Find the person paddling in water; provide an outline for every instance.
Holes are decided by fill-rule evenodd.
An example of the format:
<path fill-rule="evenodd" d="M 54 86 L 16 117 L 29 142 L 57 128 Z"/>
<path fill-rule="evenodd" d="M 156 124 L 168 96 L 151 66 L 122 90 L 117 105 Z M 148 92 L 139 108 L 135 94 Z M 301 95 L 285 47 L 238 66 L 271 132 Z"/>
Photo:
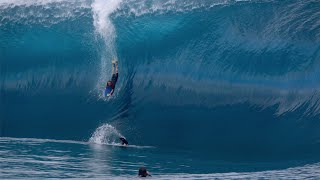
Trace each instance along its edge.
<path fill-rule="evenodd" d="M 128 144 L 128 141 L 123 137 L 118 138 L 121 140 L 121 144 L 125 146 L 129 145 Z"/>
<path fill-rule="evenodd" d="M 152 175 L 147 171 L 147 169 L 145 167 L 141 167 L 139 170 L 138 175 L 138 177 L 147 177 Z"/>
<path fill-rule="evenodd" d="M 117 60 L 113 60 L 112 63 L 112 76 L 111 80 L 108 81 L 106 85 L 105 92 L 105 97 L 107 97 L 111 96 L 114 92 L 115 86 L 117 82 L 118 78 L 118 62 Z"/>

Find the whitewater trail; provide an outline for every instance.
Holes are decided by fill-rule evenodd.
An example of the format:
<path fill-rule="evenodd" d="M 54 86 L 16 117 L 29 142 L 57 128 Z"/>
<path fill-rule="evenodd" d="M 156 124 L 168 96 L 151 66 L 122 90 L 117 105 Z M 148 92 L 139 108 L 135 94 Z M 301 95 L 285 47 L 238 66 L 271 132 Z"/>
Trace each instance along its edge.
<path fill-rule="evenodd" d="M 101 51 L 101 56 L 100 75 L 97 84 L 96 88 L 99 89 L 103 86 L 111 74 L 111 62 L 113 58 L 117 59 L 117 55 L 115 47 L 116 31 L 111 19 L 110 16 L 114 11 L 116 11 L 119 6 L 121 2 L 121 0 L 112 0 L 108 1 L 102 0 L 95 0 L 92 4 L 93 18 L 94 22 L 93 23 L 98 37 L 102 38 L 105 47 L 104 48 L 102 53 Z"/>
<path fill-rule="evenodd" d="M 108 1 L 102 0 L 96 0 L 92 2 L 93 19 L 93 23 L 98 37 L 102 38 L 105 46 L 104 50 L 101 54 L 100 75 L 96 87 L 98 93 L 102 87 L 108 79 L 111 74 L 110 72 L 111 70 L 111 62 L 113 58 L 117 59 L 117 55 L 116 51 L 115 46 L 116 33 L 115 28 L 111 20 L 110 16 L 119 6 L 122 0 L 112 0 Z M 115 144 L 119 139 L 119 137 L 123 137 L 115 128 L 108 124 L 105 124 L 96 129 L 89 141 L 100 144 Z"/>

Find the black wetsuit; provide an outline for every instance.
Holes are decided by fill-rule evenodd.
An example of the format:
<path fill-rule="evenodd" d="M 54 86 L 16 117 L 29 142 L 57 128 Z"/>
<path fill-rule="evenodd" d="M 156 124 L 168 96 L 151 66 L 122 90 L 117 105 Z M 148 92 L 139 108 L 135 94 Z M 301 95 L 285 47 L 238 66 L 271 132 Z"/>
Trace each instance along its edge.
<path fill-rule="evenodd" d="M 111 81 L 113 85 L 113 89 L 114 89 L 118 79 L 118 73 L 114 74 L 113 73 L 111 80 Z"/>
<path fill-rule="evenodd" d="M 122 145 L 128 145 L 128 141 L 124 138 L 118 138 L 122 141 Z"/>

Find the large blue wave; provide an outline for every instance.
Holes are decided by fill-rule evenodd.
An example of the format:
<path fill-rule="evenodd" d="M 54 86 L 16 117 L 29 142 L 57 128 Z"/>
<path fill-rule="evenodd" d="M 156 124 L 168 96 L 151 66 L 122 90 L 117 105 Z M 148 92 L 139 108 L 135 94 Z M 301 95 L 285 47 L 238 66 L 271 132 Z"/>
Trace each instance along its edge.
<path fill-rule="evenodd" d="M 148 145 L 166 148 L 182 148 L 211 154 L 220 153 L 232 154 L 247 153 L 253 156 L 270 155 L 279 153 L 294 154 L 317 152 L 319 148 L 320 133 L 319 128 L 319 85 L 320 41 L 319 2 L 310 0 L 302 2 L 262 1 L 145 1 L 141 0 L 129 1 L 62 1 L 58 0 L 46 1 L 23 2 L 18 1 L 0 3 L 0 15 L 1 111 L 0 136 L 88 140 L 93 132 L 102 124 L 107 123 L 111 124 L 135 144 Z M 111 76 L 111 60 L 114 56 L 118 58 L 120 75 L 115 95 L 110 99 L 104 99 L 101 95 L 105 81 Z"/>

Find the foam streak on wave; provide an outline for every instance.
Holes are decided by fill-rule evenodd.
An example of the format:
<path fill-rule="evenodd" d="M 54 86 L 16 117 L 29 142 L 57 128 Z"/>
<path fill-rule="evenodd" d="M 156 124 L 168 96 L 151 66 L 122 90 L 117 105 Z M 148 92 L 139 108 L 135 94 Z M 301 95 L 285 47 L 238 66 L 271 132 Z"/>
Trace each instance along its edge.
<path fill-rule="evenodd" d="M 104 51 L 101 55 L 100 77 L 97 86 L 98 87 L 106 81 L 106 79 L 110 73 L 110 65 L 111 59 L 109 58 L 116 58 L 115 41 L 116 36 L 115 29 L 115 28 L 110 18 L 110 15 L 117 9 L 121 2 L 121 0 L 112 0 L 108 1 L 102 0 L 95 0 L 92 5 L 93 16 L 94 22 L 93 21 L 97 34 L 103 39 L 105 46 Z"/>

